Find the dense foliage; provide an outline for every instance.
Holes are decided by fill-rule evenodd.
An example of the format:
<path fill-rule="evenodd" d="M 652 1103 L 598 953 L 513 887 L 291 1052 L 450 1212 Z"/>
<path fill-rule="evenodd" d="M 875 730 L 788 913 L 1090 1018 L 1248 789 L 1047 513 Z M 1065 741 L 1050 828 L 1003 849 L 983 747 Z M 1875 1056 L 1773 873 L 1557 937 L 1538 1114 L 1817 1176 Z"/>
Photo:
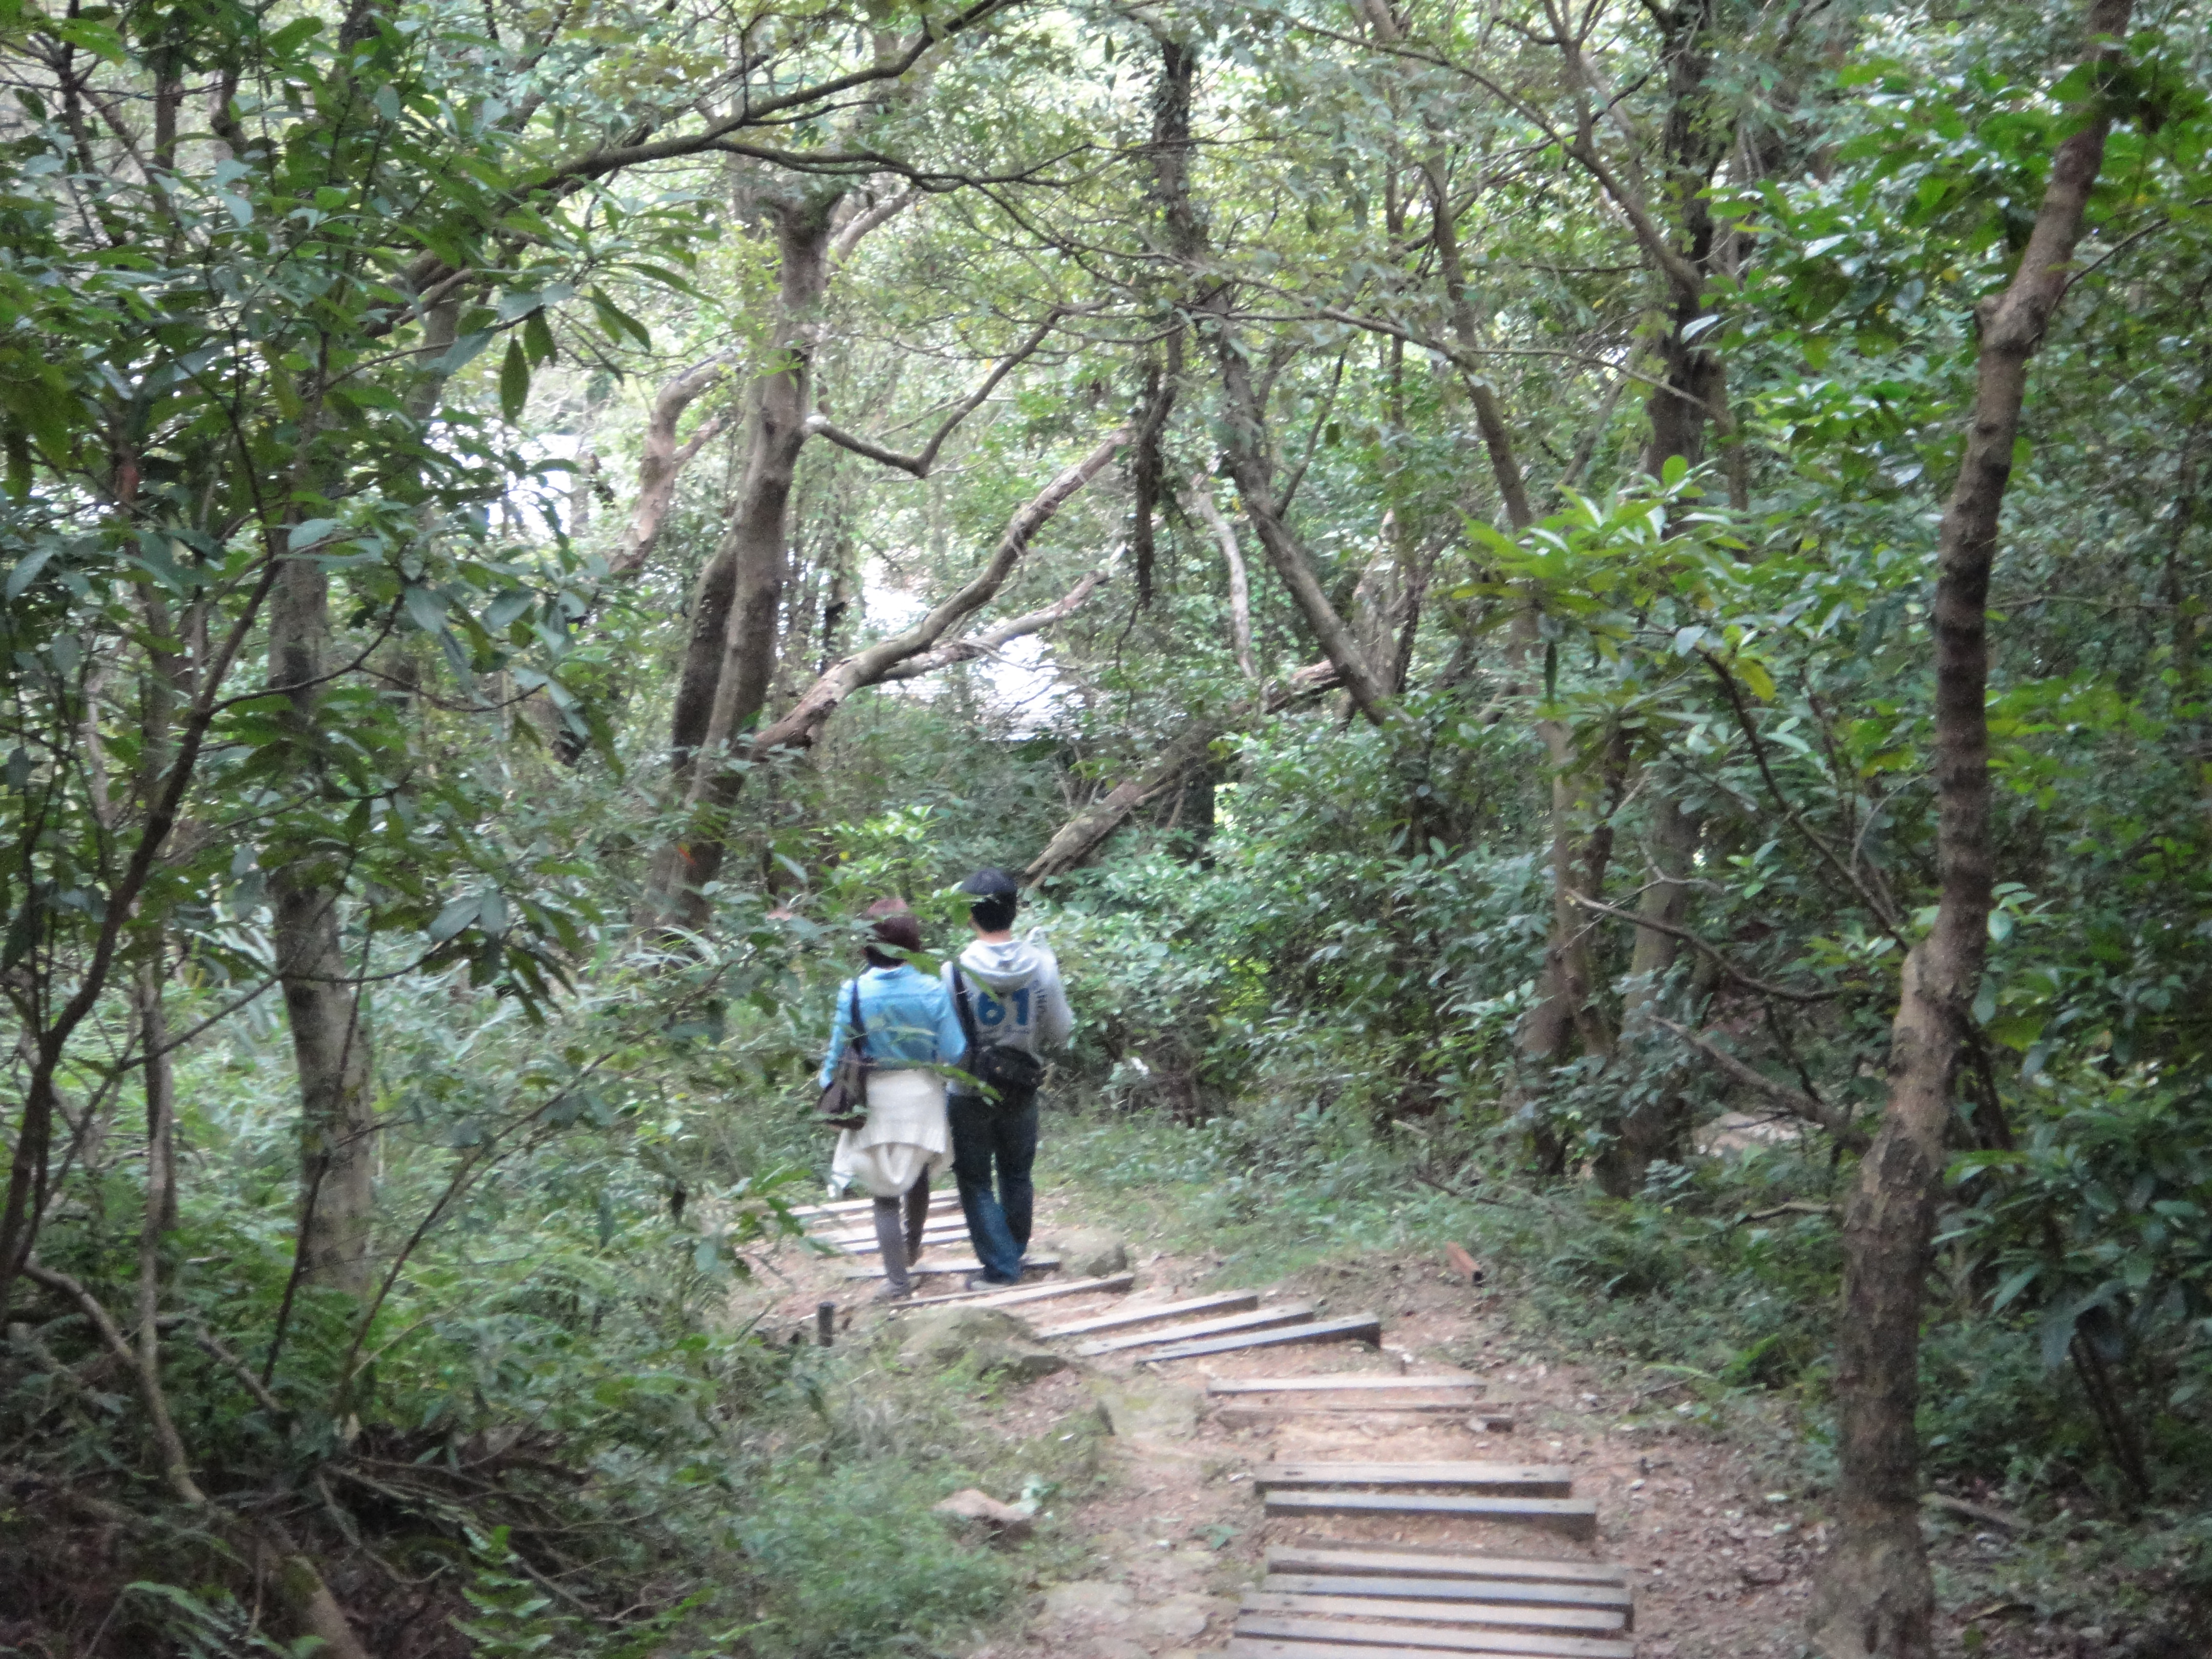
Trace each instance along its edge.
<path fill-rule="evenodd" d="M 2160 1593 L 2212 1583 L 2212 690 L 2206 673 L 2212 49 L 2190 7 L 2138 7 L 2103 49 L 2055 5 L 1227 6 L 659 6 L 8 3 L 0 158 L 0 1650 L 82 1654 L 270 1650 L 832 1654 L 945 1650 L 1006 1611 L 1012 1569 L 915 1521 L 951 1471 L 1080 1479 L 1085 1446 L 976 1444 L 950 1395 L 917 1402 L 732 1319 L 732 1296 L 820 1164 L 799 1101 L 860 911 L 896 891 L 945 933 L 967 868 L 1024 869 L 1080 1016 L 1061 1097 L 1091 1117 L 1068 1157 L 1100 1194 L 1173 1190 L 1234 1260 L 1479 1231 L 1589 1343 L 1785 1419 L 1826 1482 L 1844 1212 L 1893 1093 L 1893 1018 L 1957 863 L 1930 641 L 1941 530 L 1989 380 L 1982 334 L 2040 235 L 2065 144 L 2106 134 L 2021 417 L 1990 593 L 1988 956 L 1961 1018 L 1918 1364 L 1922 1470 L 2039 1514 L 2093 1514 Z M 1780 1146 L 1735 1163 L 1699 1151 L 1723 1113 L 1781 1124 Z"/>

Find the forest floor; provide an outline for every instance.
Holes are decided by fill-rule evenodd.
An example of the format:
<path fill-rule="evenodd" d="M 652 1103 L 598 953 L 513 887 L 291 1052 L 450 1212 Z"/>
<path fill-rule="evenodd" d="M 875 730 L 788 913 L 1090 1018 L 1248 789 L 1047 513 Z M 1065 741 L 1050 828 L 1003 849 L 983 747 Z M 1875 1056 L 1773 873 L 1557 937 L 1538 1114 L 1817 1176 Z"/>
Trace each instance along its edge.
<path fill-rule="evenodd" d="M 1230 1287 L 1315 1303 L 1320 1316 L 1373 1310 L 1382 1316 L 1383 1344 L 1295 1346 L 1151 1365 L 1121 1353 L 1081 1360 L 1031 1383 L 978 1387 L 969 1406 L 976 1435 L 1030 1443 L 1106 1421 L 1092 1480 L 1066 1483 L 1047 1500 L 1040 1530 L 1080 1545 L 1050 1553 L 1056 1567 L 1033 1574 L 1028 1606 L 967 1650 L 967 1659 L 1193 1659 L 1223 1650 L 1241 1591 L 1260 1580 L 1267 1547 L 1331 1541 L 1607 1561 L 1632 1570 L 1638 1659 L 1791 1659 L 1803 1652 L 1803 1618 L 1824 1532 L 1815 1504 L 1782 1487 L 1795 1448 L 1718 1419 L 1652 1367 L 1577 1365 L 1531 1338 L 1508 1292 L 1478 1288 L 1448 1270 L 1441 1247 L 1416 1255 L 1363 1253 L 1321 1261 L 1272 1283 L 1230 1282 L 1215 1255 L 1160 1252 L 1139 1237 L 1128 1241 L 1137 1301 L 1167 1301 Z M 1600 1527 L 1592 1542 L 1459 1517 L 1267 1519 L 1249 1475 L 1262 1462 L 1487 1460 L 1568 1465 L 1576 1497 L 1595 1499 Z M 1252 1427 L 1225 1425 L 1204 1393 L 1210 1376 L 1434 1372 L 1447 1368 L 1483 1378 L 1480 1409 L 1511 1418 L 1510 1431 L 1477 1432 L 1467 1417 L 1428 1423 L 1373 1413 L 1309 1414 Z M 837 1301 L 848 1344 L 880 1334 L 892 1317 L 842 1278 L 841 1265 L 785 1248 L 775 1260 L 778 1295 L 764 1325 L 795 1340 L 823 1298 Z M 1961 1647 L 1954 1628 L 1945 1647 L 1992 1656 L 2077 1652 L 2072 1639 L 1998 1621 Z M 1097 1224 L 1079 1191 L 1040 1194 L 1035 1250 L 1057 1232 Z M 1088 1294 L 1009 1310 L 1040 1327 L 1106 1310 L 1124 1298 Z M 957 1288 L 942 1278 L 923 1291 Z"/>

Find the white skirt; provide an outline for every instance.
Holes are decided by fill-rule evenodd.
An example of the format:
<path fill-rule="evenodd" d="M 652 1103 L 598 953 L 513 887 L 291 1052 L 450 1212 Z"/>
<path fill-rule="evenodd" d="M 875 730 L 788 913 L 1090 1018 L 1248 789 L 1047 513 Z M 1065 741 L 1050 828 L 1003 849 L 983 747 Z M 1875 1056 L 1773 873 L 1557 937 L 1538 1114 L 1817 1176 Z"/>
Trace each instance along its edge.
<path fill-rule="evenodd" d="M 943 1168 L 950 1160 L 950 1139 L 943 1079 L 917 1068 L 872 1073 L 868 1081 L 868 1115 L 865 1125 L 840 1133 L 831 1166 L 831 1186 L 838 1192 L 854 1183 L 874 1197 L 896 1197 L 910 1190 L 919 1178 Z"/>

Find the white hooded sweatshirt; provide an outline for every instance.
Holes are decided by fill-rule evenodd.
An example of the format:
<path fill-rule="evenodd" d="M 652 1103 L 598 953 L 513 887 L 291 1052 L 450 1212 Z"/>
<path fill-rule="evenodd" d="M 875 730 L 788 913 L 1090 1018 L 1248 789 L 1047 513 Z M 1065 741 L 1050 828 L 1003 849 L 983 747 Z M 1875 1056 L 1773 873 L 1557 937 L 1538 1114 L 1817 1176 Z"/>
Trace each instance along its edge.
<path fill-rule="evenodd" d="M 1007 1044 L 1038 1054 L 1043 1047 L 1065 1047 L 1073 1024 L 1054 956 L 1048 947 L 1027 940 L 989 942 L 978 939 L 967 945 L 957 960 L 968 988 L 978 1045 Z M 941 972 L 947 993 L 956 996 L 952 963 L 948 961 Z M 955 1083 L 952 1092 L 969 1092 Z"/>

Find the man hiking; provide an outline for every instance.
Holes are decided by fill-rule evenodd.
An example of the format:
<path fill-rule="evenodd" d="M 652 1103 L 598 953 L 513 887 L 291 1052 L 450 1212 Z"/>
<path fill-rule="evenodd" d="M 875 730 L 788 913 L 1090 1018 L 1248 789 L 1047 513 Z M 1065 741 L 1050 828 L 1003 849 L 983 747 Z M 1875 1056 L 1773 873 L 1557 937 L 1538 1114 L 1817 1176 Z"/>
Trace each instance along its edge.
<path fill-rule="evenodd" d="M 1037 1087 L 1044 1071 L 1040 1046 L 1064 1047 L 1072 1030 L 1072 1018 L 1054 954 L 1042 944 L 1015 940 L 1012 930 L 1019 902 L 1018 884 L 1002 870 L 986 867 L 963 882 L 976 938 L 944 967 L 942 976 L 969 1043 L 965 1068 L 977 1082 L 952 1081 L 947 1102 L 955 1177 L 973 1248 L 982 1270 L 967 1280 L 969 1289 L 1018 1283 L 1034 1216 L 1032 1171 L 1038 1137 Z"/>

